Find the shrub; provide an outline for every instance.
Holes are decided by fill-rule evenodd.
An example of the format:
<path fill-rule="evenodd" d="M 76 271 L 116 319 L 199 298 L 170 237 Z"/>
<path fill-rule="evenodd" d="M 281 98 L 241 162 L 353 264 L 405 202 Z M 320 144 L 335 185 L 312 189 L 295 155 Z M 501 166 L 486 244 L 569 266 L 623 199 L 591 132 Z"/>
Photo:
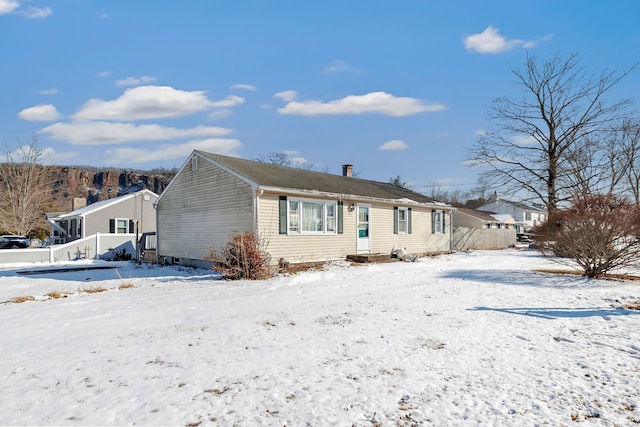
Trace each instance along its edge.
<path fill-rule="evenodd" d="M 550 213 L 547 222 L 535 230 L 536 238 L 536 247 L 543 253 L 571 259 L 576 262 L 588 277 L 595 278 L 605 276 L 609 271 L 621 267 L 628 267 L 636 263 L 640 256 L 640 209 L 635 205 L 620 197 L 613 195 L 588 195 L 574 200 L 570 207 Z"/>
<path fill-rule="evenodd" d="M 247 232 L 241 233 L 235 232 L 229 237 L 219 254 L 213 247 L 209 247 L 210 256 L 207 258 L 214 262 L 213 269 L 224 274 L 225 278 L 231 280 L 245 279 L 254 280 L 262 280 L 273 276 L 273 269 L 270 264 L 270 257 L 266 250 L 266 243 L 253 233 Z"/>

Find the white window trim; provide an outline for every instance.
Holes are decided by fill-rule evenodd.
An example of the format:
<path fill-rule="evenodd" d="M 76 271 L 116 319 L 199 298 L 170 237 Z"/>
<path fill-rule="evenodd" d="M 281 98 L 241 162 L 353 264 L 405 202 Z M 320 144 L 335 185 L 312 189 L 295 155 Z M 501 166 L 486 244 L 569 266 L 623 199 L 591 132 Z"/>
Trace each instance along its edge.
<path fill-rule="evenodd" d="M 131 221 L 127 218 L 115 218 L 114 229 L 114 234 L 129 234 L 129 221 Z M 125 232 L 123 233 L 121 233 L 117 230 L 119 229 L 118 225 L 118 221 L 126 221 Z"/>
<path fill-rule="evenodd" d="M 433 234 L 445 234 L 446 230 L 446 225 L 444 225 L 445 221 L 445 211 L 443 210 L 433 210 L 431 215 L 436 215 L 436 218 L 438 213 L 440 217 L 440 221 L 435 221 L 435 217 L 431 220 L 435 222 L 435 226 L 433 230 Z"/>
<path fill-rule="evenodd" d="M 397 225 L 398 234 L 408 234 L 409 221 L 408 216 L 408 208 L 404 207 L 398 207 L 397 224 Z M 404 231 L 401 231 L 400 225 L 402 221 L 405 224 Z M 400 219 L 400 211 L 404 212 L 404 220 Z"/>
<path fill-rule="evenodd" d="M 312 199 L 288 198 L 287 201 L 287 235 L 337 235 L 338 223 L 337 225 L 338 217 L 338 209 L 337 202 L 324 200 Z M 304 203 L 322 204 L 323 226 L 323 231 L 304 231 L 302 217 L 303 205 Z M 298 202 L 298 231 L 291 231 L 290 216 L 290 202 Z M 334 231 L 327 231 L 327 205 L 333 205 Z"/>

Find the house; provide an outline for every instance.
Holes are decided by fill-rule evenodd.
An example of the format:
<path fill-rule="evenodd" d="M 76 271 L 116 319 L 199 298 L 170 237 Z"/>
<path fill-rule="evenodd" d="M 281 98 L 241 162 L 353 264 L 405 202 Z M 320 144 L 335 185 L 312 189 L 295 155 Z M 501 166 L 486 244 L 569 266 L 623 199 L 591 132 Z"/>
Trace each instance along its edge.
<path fill-rule="evenodd" d="M 477 210 L 500 214 L 510 214 L 515 220 L 516 232 L 518 236 L 527 235 L 531 234 L 532 229 L 546 221 L 547 217 L 547 212 L 545 208 L 534 205 L 530 205 L 523 203 L 500 199 L 496 192 L 493 197 L 485 204 L 477 208 Z"/>
<path fill-rule="evenodd" d="M 517 241 L 516 228 L 516 220 L 509 214 L 498 214 L 464 208 L 458 208 L 452 215 L 453 233 L 453 245 L 456 250 L 485 249 L 502 249 L 515 245 Z"/>
<path fill-rule="evenodd" d="M 159 196 L 149 190 L 145 189 L 137 192 L 98 202 L 79 208 L 67 213 L 47 214 L 46 219 L 50 225 L 50 244 L 62 244 L 84 238 L 97 233 L 130 234 L 156 231 L 156 217 L 153 204 Z"/>
<path fill-rule="evenodd" d="M 219 250 L 234 232 L 256 232 L 273 261 L 301 262 L 339 259 L 351 254 L 390 254 L 394 248 L 405 248 L 408 253 L 415 255 L 444 253 L 451 251 L 451 206 L 433 201 L 423 195 L 392 184 L 360 179 L 352 176 L 352 165 L 344 165 L 342 176 L 288 167 L 197 151 L 193 152 L 156 202 L 158 231 L 157 240 L 157 256 L 160 261 L 197 266 L 209 266 L 210 247 Z"/>

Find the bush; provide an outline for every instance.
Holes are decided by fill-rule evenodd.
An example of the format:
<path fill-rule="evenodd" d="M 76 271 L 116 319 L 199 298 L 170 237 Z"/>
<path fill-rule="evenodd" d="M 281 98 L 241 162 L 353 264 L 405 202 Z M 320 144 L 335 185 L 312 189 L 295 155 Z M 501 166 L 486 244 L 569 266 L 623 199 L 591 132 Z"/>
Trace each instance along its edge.
<path fill-rule="evenodd" d="M 272 277 L 274 272 L 270 264 L 270 257 L 266 251 L 266 244 L 253 233 L 247 232 L 241 233 L 235 232 L 229 237 L 219 254 L 213 247 L 209 247 L 210 256 L 208 259 L 214 262 L 213 269 L 224 274 L 225 278 L 231 280 L 245 279 L 254 280 L 262 280 Z"/>
<path fill-rule="evenodd" d="M 552 254 L 559 257 L 573 259 L 583 270 L 585 275 L 592 278 L 603 277 L 611 270 L 621 267 L 627 267 L 636 263 L 640 256 L 640 209 L 635 205 L 620 197 L 613 195 L 588 195 L 574 200 L 570 207 L 550 213 L 547 222 L 535 230 L 536 248 L 544 254 Z"/>

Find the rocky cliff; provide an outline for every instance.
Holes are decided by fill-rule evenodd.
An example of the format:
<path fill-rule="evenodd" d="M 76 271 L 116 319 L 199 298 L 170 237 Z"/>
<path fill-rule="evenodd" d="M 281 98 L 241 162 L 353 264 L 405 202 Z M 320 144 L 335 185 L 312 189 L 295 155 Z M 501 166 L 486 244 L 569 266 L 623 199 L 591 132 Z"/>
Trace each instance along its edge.
<path fill-rule="evenodd" d="M 174 176 L 177 170 L 157 170 L 148 172 L 140 171 L 132 171 L 113 169 L 106 169 L 86 167 L 48 166 L 47 170 L 52 189 L 52 194 L 60 211 L 72 211 L 72 199 L 77 198 L 85 198 L 87 205 L 96 202 L 145 189 L 152 191 L 157 194 L 161 194 Z"/>

